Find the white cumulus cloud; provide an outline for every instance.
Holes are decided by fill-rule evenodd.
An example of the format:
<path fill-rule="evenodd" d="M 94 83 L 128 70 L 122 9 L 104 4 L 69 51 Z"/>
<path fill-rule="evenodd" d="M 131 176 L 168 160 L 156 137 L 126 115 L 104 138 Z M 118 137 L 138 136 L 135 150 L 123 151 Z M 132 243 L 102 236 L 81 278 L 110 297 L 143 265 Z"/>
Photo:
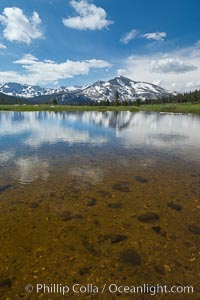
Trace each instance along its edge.
<path fill-rule="evenodd" d="M 149 40 L 153 40 L 160 41 L 164 40 L 167 36 L 168 35 L 164 32 L 153 32 L 151 33 L 147 33 L 143 35 L 143 37 Z"/>
<path fill-rule="evenodd" d="M 191 64 L 183 62 L 183 61 L 177 58 L 173 58 L 167 57 L 165 58 L 151 61 L 150 65 L 149 67 L 151 72 L 166 73 L 183 73 L 193 71 L 197 69 L 197 67 Z"/>
<path fill-rule="evenodd" d="M 63 20 L 63 24 L 67 27 L 80 30 L 100 30 L 108 26 L 114 22 L 112 21 L 107 19 L 107 14 L 105 10 L 103 8 L 95 6 L 94 4 L 90 4 L 85 0 L 78 1 L 74 0 L 70 0 L 70 4 L 78 15 L 73 17 L 64 18 Z"/>
<path fill-rule="evenodd" d="M 136 81 L 143 81 L 157 84 L 169 90 L 174 91 L 178 91 L 182 92 L 196 89 L 200 89 L 199 71 L 200 67 L 200 50 L 199 43 L 195 43 L 195 44 L 188 47 L 184 47 L 165 53 L 155 52 L 147 55 L 141 54 L 135 55 L 131 55 L 125 59 L 122 60 L 119 66 L 118 75 L 122 75 L 130 78 Z"/>
<path fill-rule="evenodd" d="M 5 29 L 3 31 L 3 35 L 7 40 L 12 41 L 25 42 L 23 43 L 29 44 L 35 39 L 42 38 L 43 34 L 40 28 L 41 23 L 42 23 L 40 18 L 37 12 L 33 12 L 33 15 L 30 17 L 26 16 L 21 8 L 15 7 L 6 7 L 3 11 L 3 12 L 0 16 L 0 23 L 4 25 Z"/>
<path fill-rule="evenodd" d="M 200 89 L 200 80 L 195 80 L 197 81 L 191 81 L 186 84 L 186 87 L 193 90 L 196 89 Z"/>
<path fill-rule="evenodd" d="M 61 63 L 57 63 L 51 60 L 40 60 L 36 57 L 31 54 L 27 54 L 20 59 L 14 62 L 14 63 L 22 66 L 22 70 L 18 71 L 0 71 L 0 82 L 12 81 L 14 82 L 32 84 L 41 84 L 52 83 L 61 79 L 71 78 L 77 75 L 87 75 L 91 69 L 108 68 L 112 66 L 110 63 L 104 60 L 92 59 L 80 61 L 75 61 L 67 60 Z"/>
<path fill-rule="evenodd" d="M 136 37 L 139 33 L 140 32 L 136 29 L 134 29 L 124 35 L 120 40 L 121 43 L 126 44 L 127 44 Z"/>

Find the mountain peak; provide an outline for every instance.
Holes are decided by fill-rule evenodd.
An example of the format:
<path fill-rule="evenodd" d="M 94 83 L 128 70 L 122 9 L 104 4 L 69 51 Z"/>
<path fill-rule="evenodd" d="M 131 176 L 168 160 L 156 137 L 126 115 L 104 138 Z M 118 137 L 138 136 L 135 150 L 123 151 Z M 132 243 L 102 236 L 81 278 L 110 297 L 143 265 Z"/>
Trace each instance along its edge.
<path fill-rule="evenodd" d="M 127 84 L 125 85 L 130 85 L 130 82 L 135 82 L 130 79 L 123 76 L 118 76 L 108 81 L 111 82 L 113 84 L 117 84 L 122 85 Z"/>
<path fill-rule="evenodd" d="M 165 96 L 169 96 L 171 93 L 164 89 L 151 83 L 141 82 L 134 81 L 130 79 L 123 76 L 118 76 L 114 78 L 107 81 L 97 81 L 91 85 L 83 87 L 78 86 L 68 87 L 62 87 L 54 89 L 46 89 L 39 86 L 32 86 L 30 85 L 10 82 L 0 85 L 0 92 L 8 95 L 23 98 L 34 98 L 46 96 L 51 97 L 55 97 L 58 101 L 67 102 L 69 98 L 73 103 L 73 99 L 81 99 L 85 101 L 95 101 L 99 102 L 104 100 L 114 101 L 116 93 L 116 91 L 119 95 L 119 101 L 133 101 L 137 99 L 145 100 L 146 99 L 156 99 L 161 98 Z"/>

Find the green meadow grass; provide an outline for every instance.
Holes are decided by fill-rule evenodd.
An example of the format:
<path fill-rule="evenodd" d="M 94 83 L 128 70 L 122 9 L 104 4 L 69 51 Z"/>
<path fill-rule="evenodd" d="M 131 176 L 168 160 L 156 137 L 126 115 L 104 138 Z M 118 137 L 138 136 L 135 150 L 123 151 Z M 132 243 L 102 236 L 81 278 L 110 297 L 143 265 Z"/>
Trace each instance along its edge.
<path fill-rule="evenodd" d="M 48 105 L 42 105 L 44 104 L 38 105 L 0 105 L 0 111 L 53 111 L 57 112 L 66 111 L 134 111 L 132 112 L 141 111 L 147 111 L 166 112 L 185 113 L 200 114 L 200 104 L 183 103 L 181 104 L 156 104 L 152 105 L 130 106 L 82 106 L 60 105 L 54 105 L 56 106 Z"/>
<path fill-rule="evenodd" d="M 187 113 L 200 114 L 200 103 L 198 104 L 186 103 L 182 103 L 180 104 L 161 104 L 147 105 L 143 105 L 139 108 L 141 108 L 141 110 L 150 111 L 169 112 L 182 113 Z"/>

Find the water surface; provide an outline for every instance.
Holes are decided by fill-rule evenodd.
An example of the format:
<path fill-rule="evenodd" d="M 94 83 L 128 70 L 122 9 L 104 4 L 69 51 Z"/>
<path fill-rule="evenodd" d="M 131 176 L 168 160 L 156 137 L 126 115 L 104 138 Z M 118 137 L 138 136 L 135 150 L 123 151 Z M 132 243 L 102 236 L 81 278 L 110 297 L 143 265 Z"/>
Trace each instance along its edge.
<path fill-rule="evenodd" d="M 26 283 L 34 284 L 40 282 L 52 283 L 56 282 L 71 285 L 75 282 L 98 284 L 113 282 L 125 285 L 142 284 L 193 285 L 196 291 L 195 295 L 190 295 L 188 299 L 199 299 L 199 232 L 200 220 L 199 215 L 200 203 L 200 117 L 193 115 L 152 113 L 142 112 L 135 113 L 127 112 L 97 112 L 0 112 L 0 226 L 1 230 L 0 243 L 0 296 L 4 299 L 36 299 L 34 294 L 26 295 L 23 288 Z M 127 256 L 128 250 L 138 254 L 139 261 L 123 259 Z M 83 295 L 87 299 L 115 299 L 116 295 L 112 296 L 107 293 L 106 297 Z M 1 286 L 1 278 L 10 280 L 10 284 Z M 137 295 L 134 299 L 149 299 L 149 295 Z M 156 299 L 173 299 L 168 296 L 158 295 Z M 62 299 L 62 296 L 51 295 L 51 299 Z M 50 299 L 45 295 L 40 295 L 42 299 Z M 134 298 L 123 295 L 121 299 Z M 71 299 L 76 298 L 73 294 L 67 296 Z M 179 299 L 184 299 L 182 295 L 175 295 Z"/>

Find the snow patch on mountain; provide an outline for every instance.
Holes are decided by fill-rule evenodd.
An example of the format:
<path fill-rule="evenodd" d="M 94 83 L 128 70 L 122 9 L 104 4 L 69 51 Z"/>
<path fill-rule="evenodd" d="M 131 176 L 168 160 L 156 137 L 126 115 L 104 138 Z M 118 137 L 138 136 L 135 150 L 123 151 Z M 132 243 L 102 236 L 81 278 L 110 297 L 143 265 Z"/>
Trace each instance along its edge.
<path fill-rule="evenodd" d="M 139 99 L 143 100 L 148 99 L 158 99 L 171 94 L 170 92 L 156 85 L 144 82 L 137 82 L 129 79 L 122 76 L 120 76 L 106 82 L 102 81 L 97 81 L 92 85 L 83 90 L 83 94 L 88 97 L 97 101 L 105 100 L 114 101 L 117 93 L 120 101 L 129 100 L 134 100 Z"/>
<path fill-rule="evenodd" d="M 80 99 L 99 102 L 108 100 L 110 101 L 114 101 L 117 93 L 120 101 L 133 101 L 137 99 L 145 100 L 146 99 L 158 99 L 172 94 L 168 91 L 156 85 L 150 83 L 134 81 L 122 76 L 119 76 L 115 78 L 108 81 L 98 81 L 91 85 L 81 87 L 81 86 L 60 87 L 53 89 L 48 88 L 48 89 L 38 86 L 33 86 L 25 84 L 14 83 L 10 82 L 4 84 L 0 84 L 0 92 L 8 95 L 23 98 L 32 98 L 44 96 L 51 96 L 57 99 L 62 102 L 66 102 L 69 100 L 73 102 L 73 98 L 74 100 Z"/>

